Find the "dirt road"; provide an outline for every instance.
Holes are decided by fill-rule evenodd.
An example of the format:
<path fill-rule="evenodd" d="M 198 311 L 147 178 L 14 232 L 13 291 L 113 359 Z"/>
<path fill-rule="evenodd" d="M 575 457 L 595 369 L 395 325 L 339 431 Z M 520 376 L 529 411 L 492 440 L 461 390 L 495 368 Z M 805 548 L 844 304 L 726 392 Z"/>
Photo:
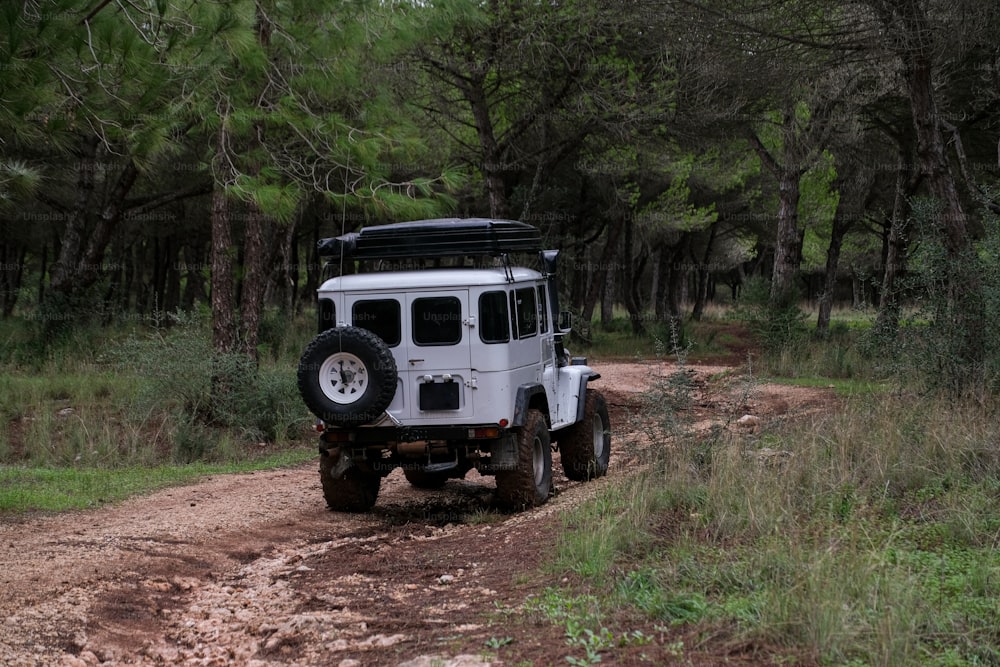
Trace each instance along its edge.
<path fill-rule="evenodd" d="M 620 427 L 632 420 L 639 394 L 657 374 L 671 372 L 668 366 L 620 363 L 600 365 L 601 388 L 608 396 L 615 428 L 611 476 L 585 485 L 568 481 L 554 464 L 555 497 L 539 509 L 508 517 L 491 511 L 494 482 L 475 473 L 435 491 L 411 489 L 398 470 L 385 480 L 375 511 L 361 516 L 327 511 L 320 491 L 315 462 L 293 469 L 214 477 L 190 486 L 173 488 L 103 509 L 52 516 L 3 519 L 0 528 L 0 665 L 342 665 L 466 666 L 496 664 L 485 647 L 510 639 L 521 664 L 565 664 L 564 641 L 557 627 L 505 628 L 504 621 L 529 595 L 556 583 L 538 570 L 558 529 L 558 515 L 629 469 L 634 456 Z M 823 391 L 759 386 L 752 398 L 708 390 L 704 379 L 725 369 L 694 367 L 703 387 L 697 402 L 705 420 L 726 419 L 745 410 L 765 418 L 815 408 L 827 400 Z"/>

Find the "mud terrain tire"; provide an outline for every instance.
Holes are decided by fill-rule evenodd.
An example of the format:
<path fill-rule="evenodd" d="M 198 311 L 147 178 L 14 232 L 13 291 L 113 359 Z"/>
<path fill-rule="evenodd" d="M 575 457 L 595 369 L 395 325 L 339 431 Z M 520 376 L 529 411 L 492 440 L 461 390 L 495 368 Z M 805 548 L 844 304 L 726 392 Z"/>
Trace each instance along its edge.
<path fill-rule="evenodd" d="M 610 422 L 605 398 L 599 391 L 587 390 L 582 421 L 566 429 L 559 437 L 559 446 L 564 474 L 572 481 L 585 481 L 597 478 L 606 474 L 608 470 L 611 447 Z"/>
<path fill-rule="evenodd" d="M 519 511 L 540 505 L 546 502 L 550 494 L 552 486 L 552 453 L 549 433 L 544 415 L 538 409 L 528 409 L 524 424 L 517 435 L 518 462 L 515 469 L 496 473 L 497 501 L 500 506 L 510 510 Z"/>
<path fill-rule="evenodd" d="M 321 453 L 319 470 L 324 497 L 330 509 L 345 512 L 364 512 L 370 510 L 375 504 L 380 488 L 381 478 L 377 473 L 364 470 L 352 461 L 342 461 L 343 453 L 338 447 Z"/>
<path fill-rule="evenodd" d="M 390 349 L 376 334 L 359 327 L 338 327 L 321 332 L 304 351 L 298 367 L 298 384 L 301 396 L 311 412 L 328 424 L 339 426 L 358 426 L 378 420 L 392 401 L 397 387 L 397 369 Z"/>

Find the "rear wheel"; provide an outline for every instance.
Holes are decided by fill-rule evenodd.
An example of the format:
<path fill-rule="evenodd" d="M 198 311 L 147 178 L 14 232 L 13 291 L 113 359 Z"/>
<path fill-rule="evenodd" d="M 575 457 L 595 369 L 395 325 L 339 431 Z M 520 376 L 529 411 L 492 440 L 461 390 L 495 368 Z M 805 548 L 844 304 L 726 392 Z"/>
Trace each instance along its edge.
<path fill-rule="evenodd" d="M 501 471 L 496 474 L 497 500 L 504 507 L 518 511 L 543 504 L 548 500 L 552 486 L 552 453 L 549 433 L 544 415 L 538 409 L 528 409 L 525 422 L 518 433 L 517 442 L 517 466 L 511 470 Z"/>
<path fill-rule="evenodd" d="M 321 453 L 320 462 L 320 476 L 324 497 L 330 509 L 345 512 L 364 512 L 370 510 L 375 504 L 380 488 L 381 478 L 376 472 L 368 470 L 346 457 L 340 448 L 332 448 Z"/>
<path fill-rule="evenodd" d="M 567 428 L 565 433 L 560 436 L 559 445 L 563 470 L 567 478 L 577 481 L 586 481 L 605 475 L 608 471 L 611 446 L 610 423 L 606 401 L 601 392 L 589 390 L 586 394 L 583 419 L 572 427 Z"/>

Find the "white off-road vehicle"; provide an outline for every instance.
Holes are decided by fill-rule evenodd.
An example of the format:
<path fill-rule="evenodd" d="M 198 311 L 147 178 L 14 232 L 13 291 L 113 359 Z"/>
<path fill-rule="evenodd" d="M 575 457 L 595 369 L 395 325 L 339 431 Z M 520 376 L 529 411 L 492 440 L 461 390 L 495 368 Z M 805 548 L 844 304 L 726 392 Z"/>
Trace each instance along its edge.
<path fill-rule="evenodd" d="M 581 358 L 571 358 L 563 348 L 567 317 L 560 317 L 555 271 L 558 251 L 542 250 L 539 231 L 526 223 L 487 219 L 438 219 L 367 227 L 356 233 L 321 241 L 320 250 L 341 275 L 326 280 L 318 290 L 319 335 L 305 349 L 298 368 L 298 384 L 304 402 L 320 421 L 320 476 L 325 499 L 332 510 L 365 512 L 375 504 L 382 478 L 400 467 L 411 485 L 436 488 L 474 468 L 496 478 L 498 504 L 515 511 L 545 503 L 552 490 L 552 447 L 558 447 L 565 476 L 572 480 L 588 480 L 607 473 L 611 444 L 609 416 L 604 397 L 588 385 L 600 376 Z M 513 264 L 512 255 L 537 256 L 541 271 Z"/>

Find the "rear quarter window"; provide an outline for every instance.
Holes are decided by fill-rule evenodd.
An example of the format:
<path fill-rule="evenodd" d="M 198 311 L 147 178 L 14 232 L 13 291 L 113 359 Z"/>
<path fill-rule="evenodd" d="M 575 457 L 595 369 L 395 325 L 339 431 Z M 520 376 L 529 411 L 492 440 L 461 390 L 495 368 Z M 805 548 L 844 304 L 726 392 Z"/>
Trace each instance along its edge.
<path fill-rule="evenodd" d="M 508 308 L 507 293 L 503 291 L 490 291 L 480 295 L 478 304 L 479 312 L 479 329 L 480 339 L 485 343 L 507 343 L 510 339 L 510 320 Z"/>
<path fill-rule="evenodd" d="M 511 308 L 514 314 L 515 336 L 519 339 L 531 337 L 537 334 L 538 316 L 534 287 L 516 289 L 510 293 Z"/>

